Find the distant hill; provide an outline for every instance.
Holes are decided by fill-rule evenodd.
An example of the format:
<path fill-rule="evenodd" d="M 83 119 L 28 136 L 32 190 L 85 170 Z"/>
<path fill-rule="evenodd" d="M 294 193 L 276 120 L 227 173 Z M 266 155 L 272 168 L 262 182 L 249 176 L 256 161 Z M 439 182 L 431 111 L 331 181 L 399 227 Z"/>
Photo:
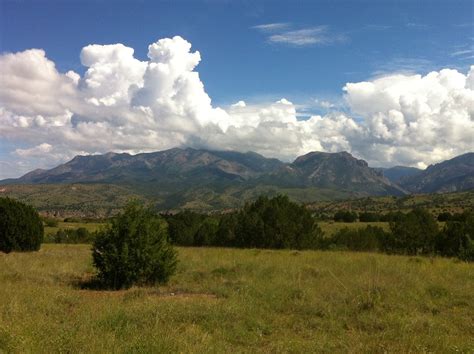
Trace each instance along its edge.
<path fill-rule="evenodd" d="M 155 202 L 159 207 L 165 209 L 186 207 L 207 210 L 237 207 L 261 194 L 272 195 L 284 193 L 296 200 L 304 202 L 376 195 L 405 195 L 405 190 L 385 178 L 381 172 L 369 167 L 366 162 L 355 158 L 347 152 L 335 153 L 312 152 L 298 158 L 292 163 L 286 163 L 251 152 L 245 153 L 230 151 L 213 151 L 187 148 L 183 149 L 176 148 L 160 152 L 137 154 L 137 155 L 109 153 L 102 155 L 77 156 L 70 161 L 49 170 L 35 170 L 19 178 L 0 181 L 2 185 L 22 185 L 91 184 L 116 185 L 126 189 L 132 194 L 140 195 Z"/>
<path fill-rule="evenodd" d="M 424 170 L 412 167 L 400 166 L 393 166 L 395 167 L 387 168 L 383 168 L 379 169 L 383 172 L 383 175 L 393 183 L 397 184 L 400 183 L 401 179 L 406 177 L 410 177 L 420 173 Z"/>
<path fill-rule="evenodd" d="M 290 164 L 252 152 L 218 151 L 173 148 L 165 151 L 132 155 L 124 153 L 109 153 L 101 155 L 77 156 L 70 161 L 49 170 L 35 170 L 19 178 L 0 181 L 0 194 L 40 201 L 45 211 L 49 205 L 56 210 L 63 208 L 68 210 L 86 208 L 88 202 L 95 208 L 113 210 L 114 203 L 118 201 L 116 194 L 129 198 L 137 196 L 155 204 L 159 209 L 189 208 L 199 210 L 212 210 L 238 207 L 260 195 L 286 194 L 296 201 L 308 203 L 318 201 L 388 195 L 402 196 L 410 193 L 423 193 L 461 191 L 474 188 L 474 152 L 428 167 L 425 171 L 401 166 L 385 169 L 370 168 L 364 160 L 357 159 L 347 152 L 331 153 L 311 152 L 297 158 Z M 82 198 L 78 190 L 84 192 L 87 197 Z"/>
<path fill-rule="evenodd" d="M 336 153 L 310 152 L 308 154 L 298 157 L 291 165 L 303 178 L 307 185 L 337 189 L 351 190 L 364 193 L 368 195 L 400 195 L 405 193 L 402 189 L 385 178 L 381 172 L 369 167 L 366 161 L 354 158 L 351 154 L 344 152 Z"/>
<path fill-rule="evenodd" d="M 439 193 L 461 191 L 472 189 L 474 188 L 474 153 L 470 152 L 454 158 L 434 165 L 430 165 L 426 170 L 412 176 L 403 177 L 400 181 L 400 185 L 409 191 L 415 193 Z"/>
<path fill-rule="evenodd" d="M 190 149 L 180 149 L 176 148 L 160 152 L 137 154 L 137 155 L 109 153 L 102 155 L 76 156 L 70 161 L 49 170 L 35 170 L 15 180 L 9 179 L 7 183 L 68 183 L 99 182 L 120 184 L 137 183 L 176 183 L 193 181 L 198 182 L 214 180 L 246 180 L 277 169 L 284 164 L 276 159 L 268 159 L 255 153 L 219 152 Z"/>

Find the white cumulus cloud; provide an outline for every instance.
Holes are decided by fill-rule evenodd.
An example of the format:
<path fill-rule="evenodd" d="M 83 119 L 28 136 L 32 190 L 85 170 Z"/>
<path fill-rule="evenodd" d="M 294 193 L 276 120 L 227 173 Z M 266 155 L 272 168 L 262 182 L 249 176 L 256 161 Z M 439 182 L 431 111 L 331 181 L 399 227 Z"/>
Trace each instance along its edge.
<path fill-rule="evenodd" d="M 180 36 L 159 40 L 148 47 L 148 60 L 142 61 L 135 58 L 133 49 L 120 44 L 86 46 L 82 49 L 80 59 L 86 70 L 82 77 L 73 71 L 61 73 L 41 49 L 35 49 L 0 55 L 0 140 L 5 142 L 3 155 L 11 158 L 0 165 L 0 178 L 13 177 L 37 167 L 50 167 L 77 154 L 122 151 L 134 153 L 161 150 L 178 146 L 189 146 L 228 150 L 255 151 L 268 156 L 290 160 L 301 154 L 314 150 L 335 151 L 347 150 L 375 165 L 391 165 L 400 164 L 422 166 L 473 150 L 474 122 L 474 67 L 466 74 L 447 69 L 425 75 L 387 75 L 364 82 L 348 83 L 344 86 L 345 97 L 350 113 L 338 112 L 338 107 L 324 100 L 319 103 L 329 111 L 325 116 L 316 115 L 302 121 L 296 105 L 284 98 L 274 102 L 247 103 L 241 100 L 227 107 L 214 107 L 196 70 L 201 59 L 200 52 L 192 50 L 191 44 Z"/>

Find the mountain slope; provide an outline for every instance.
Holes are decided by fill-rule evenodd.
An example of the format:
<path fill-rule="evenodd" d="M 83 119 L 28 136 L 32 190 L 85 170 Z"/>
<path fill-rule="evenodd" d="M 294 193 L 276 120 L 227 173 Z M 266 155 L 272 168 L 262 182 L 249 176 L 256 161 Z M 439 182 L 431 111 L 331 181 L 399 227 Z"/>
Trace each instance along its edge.
<path fill-rule="evenodd" d="M 474 188 L 474 153 L 471 152 L 437 164 L 429 166 L 428 168 L 420 173 L 410 177 L 401 178 L 401 185 L 410 192 L 419 193 L 437 193 L 461 191 L 472 189 Z"/>
<path fill-rule="evenodd" d="M 410 177 L 420 173 L 424 170 L 412 167 L 400 166 L 393 166 L 395 167 L 387 168 L 382 168 L 380 169 L 383 173 L 384 176 L 393 183 L 397 183 L 396 184 L 400 183 L 401 179 L 406 177 Z"/>
<path fill-rule="evenodd" d="M 168 209 L 186 207 L 209 210 L 237 207 L 261 194 L 272 195 L 283 193 L 301 202 L 373 195 L 404 195 L 405 191 L 385 178 L 380 171 L 370 168 L 365 161 L 356 159 L 347 152 L 335 153 L 313 152 L 297 158 L 293 163 L 284 163 L 276 159 L 266 158 L 253 152 L 243 153 L 231 151 L 214 151 L 176 148 L 165 151 L 132 155 L 111 153 L 89 156 L 77 156 L 70 161 L 49 170 L 35 170 L 17 179 L 0 181 L 0 185 L 33 185 L 40 185 L 101 184 L 121 186 L 131 193 L 135 193 L 153 201 L 159 208 Z M 47 187 L 40 190 L 46 193 Z"/>
<path fill-rule="evenodd" d="M 195 181 L 230 180 L 238 180 L 243 181 L 277 169 L 284 164 L 277 159 L 268 159 L 255 153 L 219 152 L 191 149 L 175 149 L 152 153 L 144 153 L 135 155 L 110 153 L 103 155 L 77 156 L 70 161 L 49 170 L 36 170 L 27 174 L 16 180 L 8 180 L 7 183 L 68 183 L 93 182 L 116 183 L 121 184 L 126 183 L 181 182 L 188 179 Z"/>
<path fill-rule="evenodd" d="M 301 173 L 308 185 L 326 188 L 336 188 L 356 191 L 374 195 L 383 194 L 393 194 L 400 195 L 405 193 L 402 189 L 385 178 L 381 172 L 369 167 L 366 161 L 354 158 L 351 154 L 345 152 L 335 153 L 311 152 L 307 154 L 299 157 L 292 163 L 292 167 Z"/>
<path fill-rule="evenodd" d="M 347 152 L 333 153 L 312 152 L 298 158 L 290 165 L 275 159 L 266 158 L 253 152 L 243 153 L 231 151 L 214 151 L 176 148 L 165 151 L 133 155 L 109 153 L 103 155 L 77 156 L 70 161 L 49 170 L 36 170 L 27 174 L 16 180 L 7 180 L 8 183 L 36 184 L 41 183 L 101 183 L 150 185 L 170 189 L 174 191 L 206 185 L 217 187 L 243 184 L 251 186 L 260 185 L 274 185 L 282 187 L 316 187 L 328 189 L 339 189 L 370 194 L 399 194 L 403 192 L 400 188 L 392 184 L 379 172 L 369 167 L 365 161 L 356 159 Z"/>

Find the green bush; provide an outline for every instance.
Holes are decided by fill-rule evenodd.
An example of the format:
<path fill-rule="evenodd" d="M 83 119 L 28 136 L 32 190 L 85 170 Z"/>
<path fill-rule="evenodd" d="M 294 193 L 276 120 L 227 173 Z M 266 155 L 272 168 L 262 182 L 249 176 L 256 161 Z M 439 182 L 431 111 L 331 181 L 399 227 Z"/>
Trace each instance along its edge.
<path fill-rule="evenodd" d="M 334 221 L 337 222 L 342 222 L 351 223 L 357 221 L 358 217 L 358 214 L 355 212 L 341 210 L 337 212 L 336 212 L 334 216 Z"/>
<path fill-rule="evenodd" d="M 96 233 L 91 233 L 85 227 L 81 227 L 77 229 L 62 229 L 58 230 L 55 234 L 50 234 L 45 237 L 44 242 L 47 243 L 54 243 L 77 244 L 84 244 L 91 243 L 95 238 Z"/>
<path fill-rule="evenodd" d="M 215 240 L 218 228 L 218 222 L 215 218 L 207 217 L 201 224 L 199 228 L 194 236 L 194 246 L 210 246 L 215 244 Z"/>
<path fill-rule="evenodd" d="M 389 212 L 380 216 L 380 221 L 385 222 L 394 222 L 404 217 L 405 214 L 400 211 L 396 211 L 398 212 Z"/>
<path fill-rule="evenodd" d="M 452 220 L 453 216 L 451 213 L 447 212 L 441 212 L 443 213 L 439 213 L 438 218 L 437 216 L 438 221 L 443 222 L 449 221 Z"/>
<path fill-rule="evenodd" d="M 154 213 L 151 209 L 142 207 L 136 201 L 128 204 L 123 213 L 118 215 L 106 229 L 98 233 L 93 245 L 93 262 L 98 271 L 98 277 L 103 285 L 114 289 L 127 288 L 135 284 L 145 284 L 166 283 L 171 275 L 175 272 L 177 263 L 176 253 L 169 242 L 166 222 L 159 216 Z"/>
<path fill-rule="evenodd" d="M 172 243 L 183 246 L 194 246 L 196 242 L 195 241 L 195 237 L 203 222 L 206 216 L 190 211 L 186 210 L 185 211 L 172 215 L 166 215 L 166 220 L 168 223 L 168 227 L 170 239 Z"/>
<path fill-rule="evenodd" d="M 388 236 L 386 232 L 381 227 L 374 227 L 370 225 L 363 229 L 353 229 L 345 228 L 337 232 L 331 239 L 331 244 L 330 248 L 342 248 L 355 251 L 378 251 L 382 249 L 382 244 Z"/>
<path fill-rule="evenodd" d="M 224 246 L 231 247 L 236 246 L 236 239 L 235 232 L 237 225 L 238 221 L 236 213 L 229 213 L 221 216 L 216 233 L 215 240 L 215 246 Z"/>
<path fill-rule="evenodd" d="M 468 261 L 474 261 L 474 215 L 472 212 L 468 213 L 466 211 L 460 219 L 463 221 L 448 221 L 443 229 L 436 238 L 436 251 L 441 255 L 451 257 L 458 257 L 461 259 Z"/>
<path fill-rule="evenodd" d="M 44 230 L 42 221 L 37 212 L 34 208 L 30 206 L 9 198 L 0 198 L 0 251 L 8 253 L 12 251 L 35 251 L 39 250 L 44 234 Z"/>
<path fill-rule="evenodd" d="M 50 227 L 57 227 L 58 225 L 58 221 L 56 219 L 48 217 L 44 217 L 43 220 L 45 226 Z"/>
<path fill-rule="evenodd" d="M 235 245 L 239 247 L 270 248 L 279 249 L 283 248 L 306 249 L 317 248 L 319 238 L 322 234 L 321 230 L 315 222 L 310 211 L 303 206 L 292 202 L 285 196 L 278 196 L 271 199 L 264 197 L 258 198 L 254 203 L 248 204 L 237 214 L 237 221 L 235 231 Z"/>
<path fill-rule="evenodd" d="M 432 215 L 427 211 L 423 209 L 415 209 L 406 214 L 399 214 L 395 220 L 390 223 L 391 237 L 387 239 L 385 246 L 385 251 L 409 254 L 429 254 L 435 252 L 435 244 L 437 235 L 439 231 L 437 223 Z"/>
<path fill-rule="evenodd" d="M 359 214 L 359 221 L 362 222 L 376 222 L 380 221 L 381 216 L 377 213 L 365 212 L 363 212 Z"/>

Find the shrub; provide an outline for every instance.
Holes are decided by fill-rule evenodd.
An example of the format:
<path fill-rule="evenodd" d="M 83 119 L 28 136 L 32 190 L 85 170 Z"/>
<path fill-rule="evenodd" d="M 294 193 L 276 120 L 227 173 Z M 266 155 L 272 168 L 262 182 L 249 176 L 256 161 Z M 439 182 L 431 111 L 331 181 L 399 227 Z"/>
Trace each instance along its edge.
<path fill-rule="evenodd" d="M 343 248 L 355 251 L 378 251 L 382 249 L 381 246 L 387 237 L 387 233 L 380 227 L 374 227 L 370 225 L 363 229 L 353 229 L 345 228 L 337 232 L 331 239 L 331 244 L 335 246 L 335 248 Z"/>
<path fill-rule="evenodd" d="M 334 221 L 337 222 L 342 222 L 351 223 L 357 221 L 358 217 L 358 214 L 355 212 L 341 210 L 337 212 L 336 212 L 334 216 Z"/>
<path fill-rule="evenodd" d="M 377 213 L 364 212 L 359 214 L 359 221 L 362 222 L 375 222 L 380 221 L 380 215 Z"/>
<path fill-rule="evenodd" d="M 123 213 L 119 214 L 106 229 L 98 233 L 93 245 L 93 262 L 98 271 L 98 277 L 103 285 L 114 289 L 127 288 L 135 284 L 145 284 L 166 283 L 171 275 L 175 272 L 177 263 L 176 253 L 169 242 L 167 233 L 166 222 L 149 208 L 144 208 L 135 201 L 127 205 Z"/>
<path fill-rule="evenodd" d="M 56 219 L 47 217 L 45 217 L 44 216 L 43 221 L 45 225 L 45 226 L 50 227 L 57 227 L 58 225 L 58 221 Z"/>
<path fill-rule="evenodd" d="M 474 261 L 474 213 L 464 213 L 463 221 L 448 221 L 445 226 L 436 239 L 436 250 L 439 254 L 444 256 L 455 257 L 455 256 L 467 261 Z"/>
<path fill-rule="evenodd" d="M 405 214 L 399 211 L 395 212 L 389 212 L 380 216 L 380 221 L 385 222 L 394 222 L 403 218 Z"/>
<path fill-rule="evenodd" d="M 44 234 L 43 224 L 36 210 L 30 206 L 9 198 L 0 198 L 0 251 L 8 253 L 12 251 L 35 251 L 39 250 Z"/>
<path fill-rule="evenodd" d="M 395 221 L 390 222 L 390 226 L 392 234 L 386 245 L 386 250 L 394 252 L 399 252 L 409 254 L 426 254 L 434 252 L 436 237 L 438 233 L 438 226 L 433 216 L 427 211 L 423 209 L 415 209 L 408 213 L 399 215 L 398 216 Z"/>
<path fill-rule="evenodd" d="M 214 245 L 217 231 L 218 227 L 218 223 L 217 220 L 211 217 L 207 217 L 201 224 L 199 228 L 194 236 L 194 246 L 207 246 Z"/>
<path fill-rule="evenodd" d="M 179 245 L 186 246 L 191 246 L 195 245 L 195 236 L 202 224 L 205 218 L 204 216 L 191 211 L 186 210 L 181 212 L 174 215 L 169 215 L 165 217 L 168 223 L 168 227 L 170 239 L 172 243 Z"/>
<path fill-rule="evenodd" d="M 235 245 L 240 247 L 273 248 L 277 249 L 284 248 L 305 249 L 316 248 L 318 243 L 318 237 L 322 235 L 322 231 L 315 222 L 310 211 L 303 206 L 292 202 L 285 196 L 278 196 L 271 199 L 264 197 L 258 198 L 254 203 L 248 204 L 238 213 L 235 234 Z"/>
<path fill-rule="evenodd" d="M 225 214 L 221 216 L 216 233 L 215 242 L 215 246 L 226 246 L 231 247 L 236 246 L 236 240 L 235 231 L 237 226 L 238 220 L 236 213 L 228 213 L 230 214 Z"/>
<path fill-rule="evenodd" d="M 64 229 L 66 230 L 61 229 L 57 231 L 55 235 L 48 235 L 45 240 L 45 242 L 57 243 L 74 244 L 84 244 L 91 243 L 95 238 L 95 233 L 91 233 L 85 228 L 82 227 L 77 229 Z"/>
<path fill-rule="evenodd" d="M 439 220 L 437 221 L 444 222 L 452 220 L 453 216 L 451 213 L 447 212 L 441 212 L 441 214 L 440 212 L 437 218 Z"/>

